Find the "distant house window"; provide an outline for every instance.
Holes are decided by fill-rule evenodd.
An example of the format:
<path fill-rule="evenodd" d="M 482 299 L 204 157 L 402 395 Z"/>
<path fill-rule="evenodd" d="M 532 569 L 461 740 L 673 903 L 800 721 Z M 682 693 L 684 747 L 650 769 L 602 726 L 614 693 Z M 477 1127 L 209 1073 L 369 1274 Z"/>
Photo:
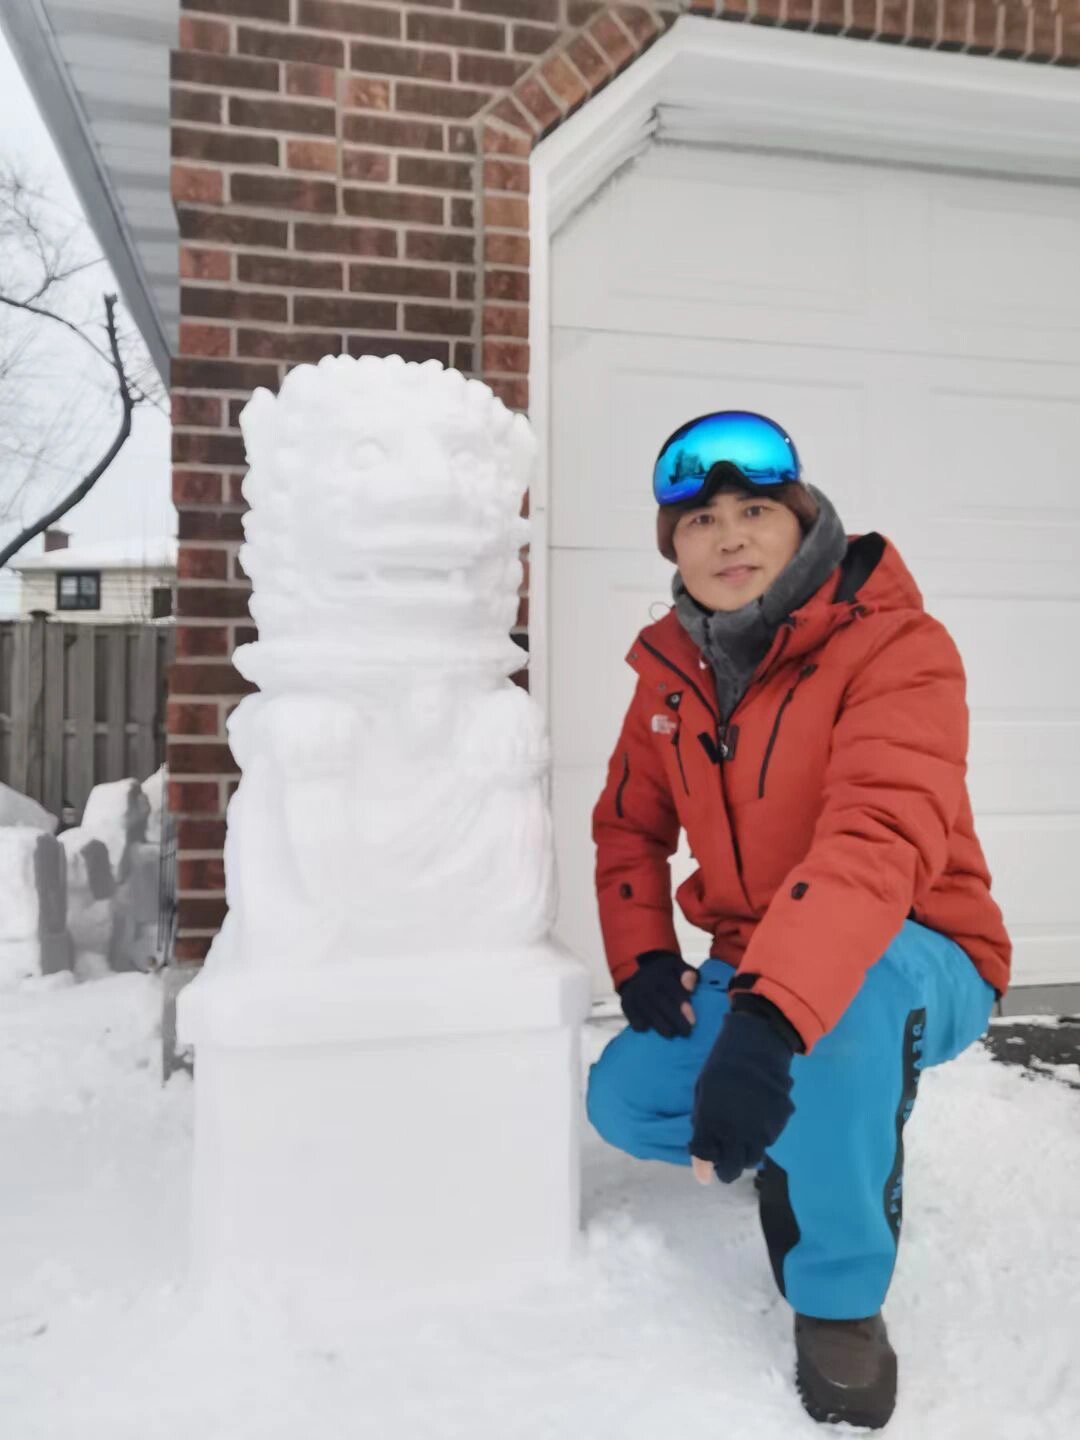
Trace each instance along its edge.
<path fill-rule="evenodd" d="M 97 610 L 101 608 L 101 575 L 96 572 L 60 572 L 57 577 L 57 610 Z"/>
<path fill-rule="evenodd" d="M 155 619 L 167 618 L 173 614 L 173 599 L 171 586 L 154 587 L 151 594 L 151 616 Z"/>

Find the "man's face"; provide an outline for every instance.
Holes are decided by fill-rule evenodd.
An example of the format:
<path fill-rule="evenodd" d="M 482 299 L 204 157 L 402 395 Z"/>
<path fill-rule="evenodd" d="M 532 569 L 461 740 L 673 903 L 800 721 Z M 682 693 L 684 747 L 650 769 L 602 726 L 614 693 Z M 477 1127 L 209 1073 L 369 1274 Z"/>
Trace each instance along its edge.
<path fill-rule="evenodd" d="M 716 611 L 736 611 L 762 595 L 796 555 L 803 537 L 798 519 L 790 509 L 776 501 L 743 492 L 724 490 L 713 496 L 707 504 L 681 515 L 672 538 L 679 570 L 689 594 L 703 607 Z"/>

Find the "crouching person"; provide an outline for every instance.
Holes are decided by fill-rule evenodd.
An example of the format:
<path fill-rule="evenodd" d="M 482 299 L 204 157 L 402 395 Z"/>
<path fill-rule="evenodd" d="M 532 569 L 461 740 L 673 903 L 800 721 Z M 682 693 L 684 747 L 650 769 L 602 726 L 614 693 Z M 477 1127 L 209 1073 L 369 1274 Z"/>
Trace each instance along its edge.
<path fill-rule="evenodd" d="M 829 499 L 803 481 L 795 446 L 775 422 L 744 412 L 719 412 L 685 424 L 663 445 L 653 473 L 659 549 L 676 566 L 671 613 L 639 634 L 627 657 L 639 678 L 593 819 L 598 899 L 607 959 L 630 1026 L 610 1043 L 589 1075 L 588 1116 L 605 1140 L 637 1157 L 691 1166 L 698 1180 L 732 1182 L 746 1169 L 758 1170 L 761 1220 L 775 1280 L 793 1310 L 797 1385 L 814 1419 L 881 1428 L 896 1405 L 897 1366 L 881 1311 L 893 1272 L 901 1222 L 903 1135 L 922 1069 L 953 1059 L 981 1035 L 1009 977 L 1010 947 L 974 827 L 965 781 L 968 726 L 962 663 L 947 631 L 924 611 L 918 589 L 894 547 L 876 533 L 849 540 Z M 687 919 L 711 935 L 710 955 L 697 969 L 683 961 L 673 926 L 669 860 L 684 829 L 698 868 L 676 896 Z"/>

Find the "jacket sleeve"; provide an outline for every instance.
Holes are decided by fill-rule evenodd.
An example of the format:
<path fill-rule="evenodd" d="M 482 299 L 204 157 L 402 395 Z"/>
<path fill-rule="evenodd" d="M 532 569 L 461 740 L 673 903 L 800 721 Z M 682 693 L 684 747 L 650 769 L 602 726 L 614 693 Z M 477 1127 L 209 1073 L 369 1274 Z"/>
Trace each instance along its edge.
<path fill-rule="evenodd" d="M 662 764 L 648 731 L 642 686 L 638 685 L 609 765 L 605 786 L 593 813 L 592 831 L 596 849 L 596 888 L 607 963 L 617 987 L 637 970 L 637 956 L 655 948 L 680 953 L 674 927 L 669 859 L 678 844 L 680 825 Z"/>
<path fill-rule="evenodd" d="M 850 682 L 835 724 L 820 811 L 807 855 L 780 884 L 747 949 L 731 988 L 756 992 L 776 1005 L 802 1035 L 807 1051 L 836 1024 L 856 994 L 870 966 L 884 953 L 912 910 L 940 876 L 946 864 L 949 842 L 964 796 L 968 731 L 964 670 L 954 643 L 940 623 L 922 614 L 907 617 L 863 663 Z"/>

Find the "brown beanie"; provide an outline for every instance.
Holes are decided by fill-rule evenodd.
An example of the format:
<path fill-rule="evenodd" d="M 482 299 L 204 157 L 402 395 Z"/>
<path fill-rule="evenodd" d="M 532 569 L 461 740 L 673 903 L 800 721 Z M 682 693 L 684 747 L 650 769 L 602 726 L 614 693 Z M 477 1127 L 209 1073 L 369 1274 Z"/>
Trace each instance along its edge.
<path fill-rule="evenodd" d="M 819 507 L 809 487 L 802 480 L 765 486 L 749 483 L 734 467 L 724 463 L 723 468 L 727 473 L 710 474 L 703 491 L 692 499 L 678 504 L 659 507 L 657 517 L 657 542 L 661 555 L 672 563 L 677 563 L 673 542 L 674 531 L 681 516 L 706 504 L 716 494 L 725 489 L 735 490 L 781 503 L 793 512 L 799 521 L 804 534 L 808 532 L 818 517 Z M 719 465 L 713 468 L 715 473 L 721 469 Z"/>

